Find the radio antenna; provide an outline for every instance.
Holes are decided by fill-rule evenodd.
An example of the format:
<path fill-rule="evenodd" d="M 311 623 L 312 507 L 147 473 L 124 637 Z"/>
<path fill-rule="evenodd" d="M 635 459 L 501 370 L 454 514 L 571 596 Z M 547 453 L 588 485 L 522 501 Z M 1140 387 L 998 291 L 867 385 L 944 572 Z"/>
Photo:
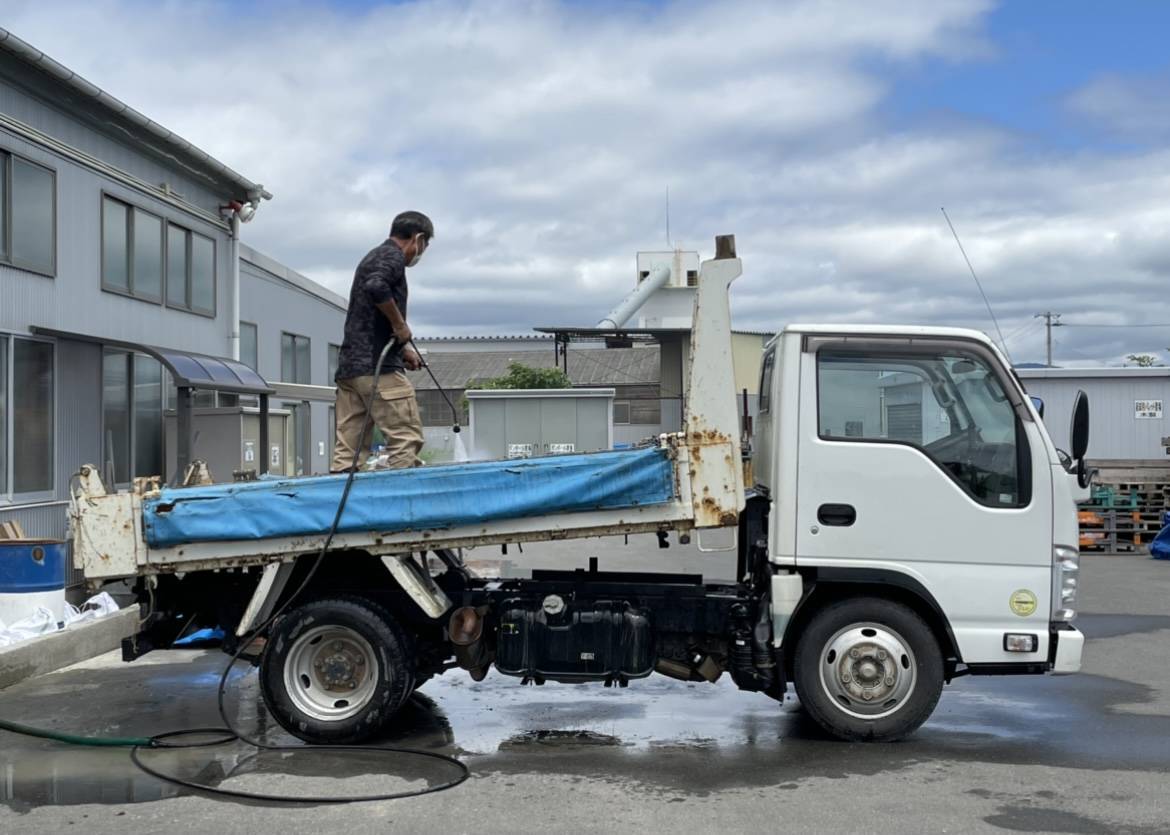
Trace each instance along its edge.
<path fill-rule="evenodd" d="M 987 296 L 955 229 L 944 207 L 939 207 L 955 240 L 974 281 L 986 306 L 987 310 L 996 330 L 1002 348 L 1010 363 L 1012 360 L 997 319 L 994 313 Z"/>

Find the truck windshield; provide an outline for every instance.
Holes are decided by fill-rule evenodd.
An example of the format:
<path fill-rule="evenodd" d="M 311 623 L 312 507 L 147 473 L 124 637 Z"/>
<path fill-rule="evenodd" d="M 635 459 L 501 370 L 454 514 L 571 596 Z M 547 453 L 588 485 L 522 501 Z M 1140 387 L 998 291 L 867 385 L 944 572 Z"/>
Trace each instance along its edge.
<path fill-rule="evenodd" d="M 826 348 L 818 352 L 818 431 L 822 439 L 838 441 L 876 441 L 905 444 L 922 450 L 975 500 L 991 507 L 1020 507 L 1028 504 L 1027 478 L 1022 475 L 1020 463 L 1026 442 L 1013 407 L 998 378 L 980 357 L 959 352 L 908 351 L 893 348 L 887 353 L 868 350 L 863 353 Z"/>

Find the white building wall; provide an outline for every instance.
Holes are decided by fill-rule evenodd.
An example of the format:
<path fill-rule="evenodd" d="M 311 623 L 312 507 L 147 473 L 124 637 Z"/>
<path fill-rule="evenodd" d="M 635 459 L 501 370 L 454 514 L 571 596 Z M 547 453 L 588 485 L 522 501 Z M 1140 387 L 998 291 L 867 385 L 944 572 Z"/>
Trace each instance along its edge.
<path fill-rule="evenodd" d="M 1084 390 L 1089 399 L 1091 423 L 1088 457 L 1092 459 L 1169 460 L 1161 439 L 1170 436 L 1170 369 L 1095 369 L 1092 376 L 1075 376 L 1075 369 L 1022 369 L 1019 373 L 1029 394 L 1039 397 L 1045 402 L 1044 422 L 1057 447 L 1068 450 L 1072 407 L 1077 391 Z M 1135 401 L 1161 400 L 1163 409 L 1161 418 L 1140 418 L 1135 415 Z M 1102 372 L 1114 372 L 1106 376 L 1096 376 Z"/>

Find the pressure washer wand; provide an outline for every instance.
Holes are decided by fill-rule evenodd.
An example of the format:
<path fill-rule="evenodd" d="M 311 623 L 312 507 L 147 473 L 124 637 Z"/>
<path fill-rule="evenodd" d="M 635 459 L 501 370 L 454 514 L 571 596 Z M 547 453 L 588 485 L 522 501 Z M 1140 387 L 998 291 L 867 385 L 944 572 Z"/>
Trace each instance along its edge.
<path fill-rule="evenodd" d="M 451 410 L 453 418 L 453 422 L 452 431 L 457 434 L 461 432 L 460 419 L 459 413 L 447 393 L 441 385 L 423 357 L 422 353 L 418 348 L 413 339 L 411 339 L 410 344 L 419 356 L 422 366 L 427 372 L 431 378 L 439 392 Z"/>

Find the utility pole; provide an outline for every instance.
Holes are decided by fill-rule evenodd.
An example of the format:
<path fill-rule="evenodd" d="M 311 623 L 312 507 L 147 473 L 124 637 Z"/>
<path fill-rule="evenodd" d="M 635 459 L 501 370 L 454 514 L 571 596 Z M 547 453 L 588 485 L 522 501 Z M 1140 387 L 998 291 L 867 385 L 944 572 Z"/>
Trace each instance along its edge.
<path fill-rule="evenodd" d="M 1035 314 L 1033 318 L 1041 318 L 1045 319 L 1046 333 L 1047 367 L 1053 367 L 1052 342 L 1052 328 L 1062 326 L 1060 319 L 1061 314 L 1048 311 Z"/>

